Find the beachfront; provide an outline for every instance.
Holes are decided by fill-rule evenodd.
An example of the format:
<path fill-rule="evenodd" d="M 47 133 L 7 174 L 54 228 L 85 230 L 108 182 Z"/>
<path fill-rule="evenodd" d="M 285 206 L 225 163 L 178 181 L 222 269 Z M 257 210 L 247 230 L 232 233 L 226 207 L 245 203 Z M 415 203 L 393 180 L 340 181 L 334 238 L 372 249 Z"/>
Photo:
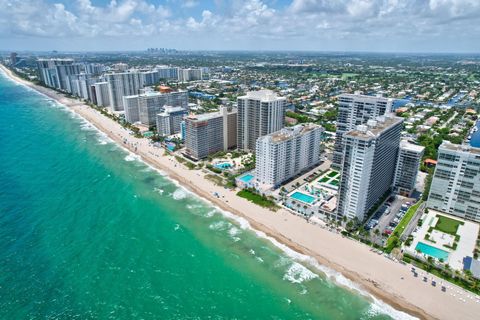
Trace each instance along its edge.
<path fill-rule="evenodd" d="M 472 295 L 451 285 L 445 293 L 418 278 L 414 277 L 409 267 L 389 260 L 369 250 L 367 246 L 352 241 L 308 223 L 302 219 L 282 210 L 275 213 L 257 206 L 244 199 L 237 197 L 234 192 L 217 186 L 203 178 L 203 172 L 189 170 L 170 156 L 164 156 L 164 150 L 150 146 L 147 139 L 137 139 L 131 136 L 118 124 L 77 100 L 70 99 L 52 90 L 33 85 L 17 78 L 17 80 L 43 93 L 69 107 L 106 134 L 119 144 L 141 156 L 143 160 L 163 171 L 189 189 L 222 208 L 248 219 L 254 228 L 264 232 L 298 251 L 315 257 L 321 264 L 338 271 L 384 301 L 397 308 L 424 318 L 432 318 L 449 319 L 453 318 L 472 319 L 480 312 L 480 305 Z M 217 193 L 219 197 L 212 196 Z M 438 284 L 442 281 L 437 279 Z"/>

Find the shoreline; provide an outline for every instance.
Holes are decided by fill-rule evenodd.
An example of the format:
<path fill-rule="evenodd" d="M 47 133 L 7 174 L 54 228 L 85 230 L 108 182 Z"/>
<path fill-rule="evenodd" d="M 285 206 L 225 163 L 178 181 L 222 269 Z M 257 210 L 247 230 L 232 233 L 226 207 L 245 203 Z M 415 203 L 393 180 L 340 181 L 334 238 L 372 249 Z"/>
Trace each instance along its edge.
<path fill-rule="evenodd" d="M 439 288 L 434 288 L 413 277 L 410 272 L 410 265 L 402 265 L 370 251 L 369 247 L 308 223 L 303 219 L 288 212 L 284 209 L 274 212 L 257 206 L 238 196 L 232 191 L 219 187 L 202 177 L 205 173 L 195 170 L 189 170 L 182 164 L 177 162 L 173 156 L 165 156 L 163 150 L 148 145 L 148 140 L 134 138 L 120 125 L 79 100 L 68 98 L 53 90 L 36 85 L 15 75 L 8 69 L 1 65 L 4 74 L 14 81 L 30 88 L 60 103 L 86 120 L 120 146 L 137 155 L 147 164 L 165 173 L 167 177 L 175 181 L 181 186 L 220 209 L 247 220 L 254 231 L 259 232 L 296 252 L 313 258 L 322 266 L 339 273 L 361 290 L 371 294 L 374 300 L 378 299 L 397 310 L 425 319 L 450 319 L 454 318 L 473 319 L 480 314 L 480 304 L 473 301 L 462 302 L 448 293 L 442 293 Z M 463 291 L 467 295 L 474 295 L 449 283 L 452 292 Z M 444 281 L 431 275 L 427 275 L 440 283 Z M 212 192 L 218 192 L 222 197 L 214 197 Z M 343 285 L 335 281 L 337 285 Z M 362 294 L 368 299 L 368 295 Z"/>

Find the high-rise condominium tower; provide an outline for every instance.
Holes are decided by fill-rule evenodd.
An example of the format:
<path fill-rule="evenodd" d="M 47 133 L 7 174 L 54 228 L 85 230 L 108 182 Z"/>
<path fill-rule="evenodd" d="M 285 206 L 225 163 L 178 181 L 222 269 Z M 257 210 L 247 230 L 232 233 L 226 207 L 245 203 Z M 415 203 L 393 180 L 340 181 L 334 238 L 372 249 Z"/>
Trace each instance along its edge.
<path fill-rule="evenodd" d="M 277 96 L 277 94 L 269 90 L 261 90 L 259 91 L 248 92 L 245 96 L 237 97 L 238 107 L 237 144 L 239 149 L 254 151 L 256 146 L 256 142 L 259 137 L 278 131 L 284 127 L 284 123 L 286 102 L 286 98 Z"/>
<path fill-rule="evenodd" d="M 447 213 L 474 221 L 480 222 L 480 148 L 471 147 L 466 145 L 458 145 L 445 141 L 440 146 L 438 150 L 438 160 L 432 181 L 428 201 L 428 207 Z"/>
<path fill-rule="evenodd" d="M 402 118 L 387 115 L 379 117 L 375 120 L 370 120 L 364 125 L 360 125 L 354 130 L 349 131 L 343 135 L 343 162 L 339 194 L 339 203 L 336 214 L 340 217 L 345 216 L 350 219 L 356 218 L 360 221 L 364 220 L 368 212 L 393 185 L 403 120 Z"/>
<path fill-rule="evenodd" d="M 256 144 L 256 164 L 255 177 L 258 183 L 276 188 L 289 179 L 320 162 L 321 144 L 321 135 L 324 130 L 321 126 L 314 124 L 300 124 L 293 127 L 288 127 L 259 138 Z"/>
<path fill-rule="evenodd" d="M 342 141 L 343 136 L 347 131 L 355 129 L 358 125 L 365 124 L 370 119 L 374 119 L 379 116 L 383 115 L 390 112 L 392 107 L 392 99 L 390 99 L 378 96 L 369 96 L 357 93 L 353 94 L 343 94 L 338 97 L 338 110 L 336 134 L 336 138 L 333 157 L 333 166 L 339 169 L 341 168 L 343 159 L 343 148 Z"/>

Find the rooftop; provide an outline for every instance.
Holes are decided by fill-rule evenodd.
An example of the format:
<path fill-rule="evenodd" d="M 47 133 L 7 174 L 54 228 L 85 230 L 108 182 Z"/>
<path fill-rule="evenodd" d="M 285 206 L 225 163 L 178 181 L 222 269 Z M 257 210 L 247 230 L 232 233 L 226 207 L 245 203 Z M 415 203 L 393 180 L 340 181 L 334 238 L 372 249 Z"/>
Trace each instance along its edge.
<path fill-rule="evenodd" d="M 424 151 L 425 147 L 418 145 L 412 144 L 405 140 L 401 140 L 400 144 L 400 148 L 403 149 L 414 152 L 418 153 L 422 153 Z"/>
<path fill-rule="evenodd" d="M 219 117 L 222 117 L 222 114 L 219 112 L 213 112 L 209 113 L 199 114 L 194 115 L 192 114 L 186 117 L 188 118 L 185 118 L 193 121 L 205 121 Z"/>
<path fill-rule="evenodd" d="M 186 111 L 186 109 L 180 106 L 172 107 L 174 106 L 164 106 L 164 112 L 158 114 L 160 115 L 167 116 L 171 113 L 183 111 Z"/>
<path fill-rule="evenodd" d="M 480 148 L 473 147 L 469 145 L 465 144 L 454 144 L 448 141 L 443 141 L 438 150 L 442 149 L 459 152 L 469 153 L 476 154 L 480 154 Z"/>
<path fill-rule="evenodd" d="M 386 102 L 389 101 L 393 101 L 393 99 L 381 96 L 382 95 L 369 95 L 361 94 L 360 92 L 359 92 L 352 93 L 344 93 L 340 95 L 339 94 L 339 98 L 346 97 L 344 98 L 360 99 L 358 98 L 369 100 L 382 100 Z"/>
<path fill-rule="evenodd" d="M 261 139 L 267 139 L 273 142 L 279 142 L 286 141 L 292 138 L 296 137 L 318 128 L 323 129 L 320 125 L 310 123 L 308 124 L 301 124 L 291 127 L 287 127 L 275 132 L 260 138 Z"/>
<path fill-rule="evenodd" d="M 395 125 L 403 122 L 403 118 L 399 117 L 396 117 L 391 114 L 387 115 L 381 116 L 374 120 L 368 120 L 367 124 L 357 126 L 357 129 L 352 130 L 347 132 L 344 136 L 351 136 L 357 138 L 365 139 L 369 139 L 377 137 L 382 133 L 391 127 Z"/>
<path fill-rule="evenodd" d="M 270 90 L 259 90 L 257 91 L 251 91 L 247 92 L 245 96 L 242 96 L 238 98 L 259 100 L 268 102 L 269 101 L 275 101 L 281 99 L 283 100 L 287 98 L 281 97 L 277 95 L 274 91 Z"/>

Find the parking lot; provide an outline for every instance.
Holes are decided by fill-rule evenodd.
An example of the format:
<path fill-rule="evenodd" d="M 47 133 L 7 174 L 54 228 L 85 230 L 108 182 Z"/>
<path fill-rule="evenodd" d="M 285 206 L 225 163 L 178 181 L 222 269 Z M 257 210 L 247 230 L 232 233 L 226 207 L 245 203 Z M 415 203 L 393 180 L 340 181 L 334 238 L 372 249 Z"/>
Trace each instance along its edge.
<path fill-rule="evenodd" d="M 413 204 L 415 199 L 405 197 L 396 195 L 397 196 L 391 196 L 377 211 L 372 217 L 365 225 L 365 230 L 370 230 L 372 234 L 375 233 L 375 230 L 379 230 L 379 234 L 383 234 L 388 235 L 392 233 L 395 228 L 401 220 L 408 209 Z M 379 245 L 384 245 L 384 239 L 381 237 L 375 237 L 375 242 Z"/>

